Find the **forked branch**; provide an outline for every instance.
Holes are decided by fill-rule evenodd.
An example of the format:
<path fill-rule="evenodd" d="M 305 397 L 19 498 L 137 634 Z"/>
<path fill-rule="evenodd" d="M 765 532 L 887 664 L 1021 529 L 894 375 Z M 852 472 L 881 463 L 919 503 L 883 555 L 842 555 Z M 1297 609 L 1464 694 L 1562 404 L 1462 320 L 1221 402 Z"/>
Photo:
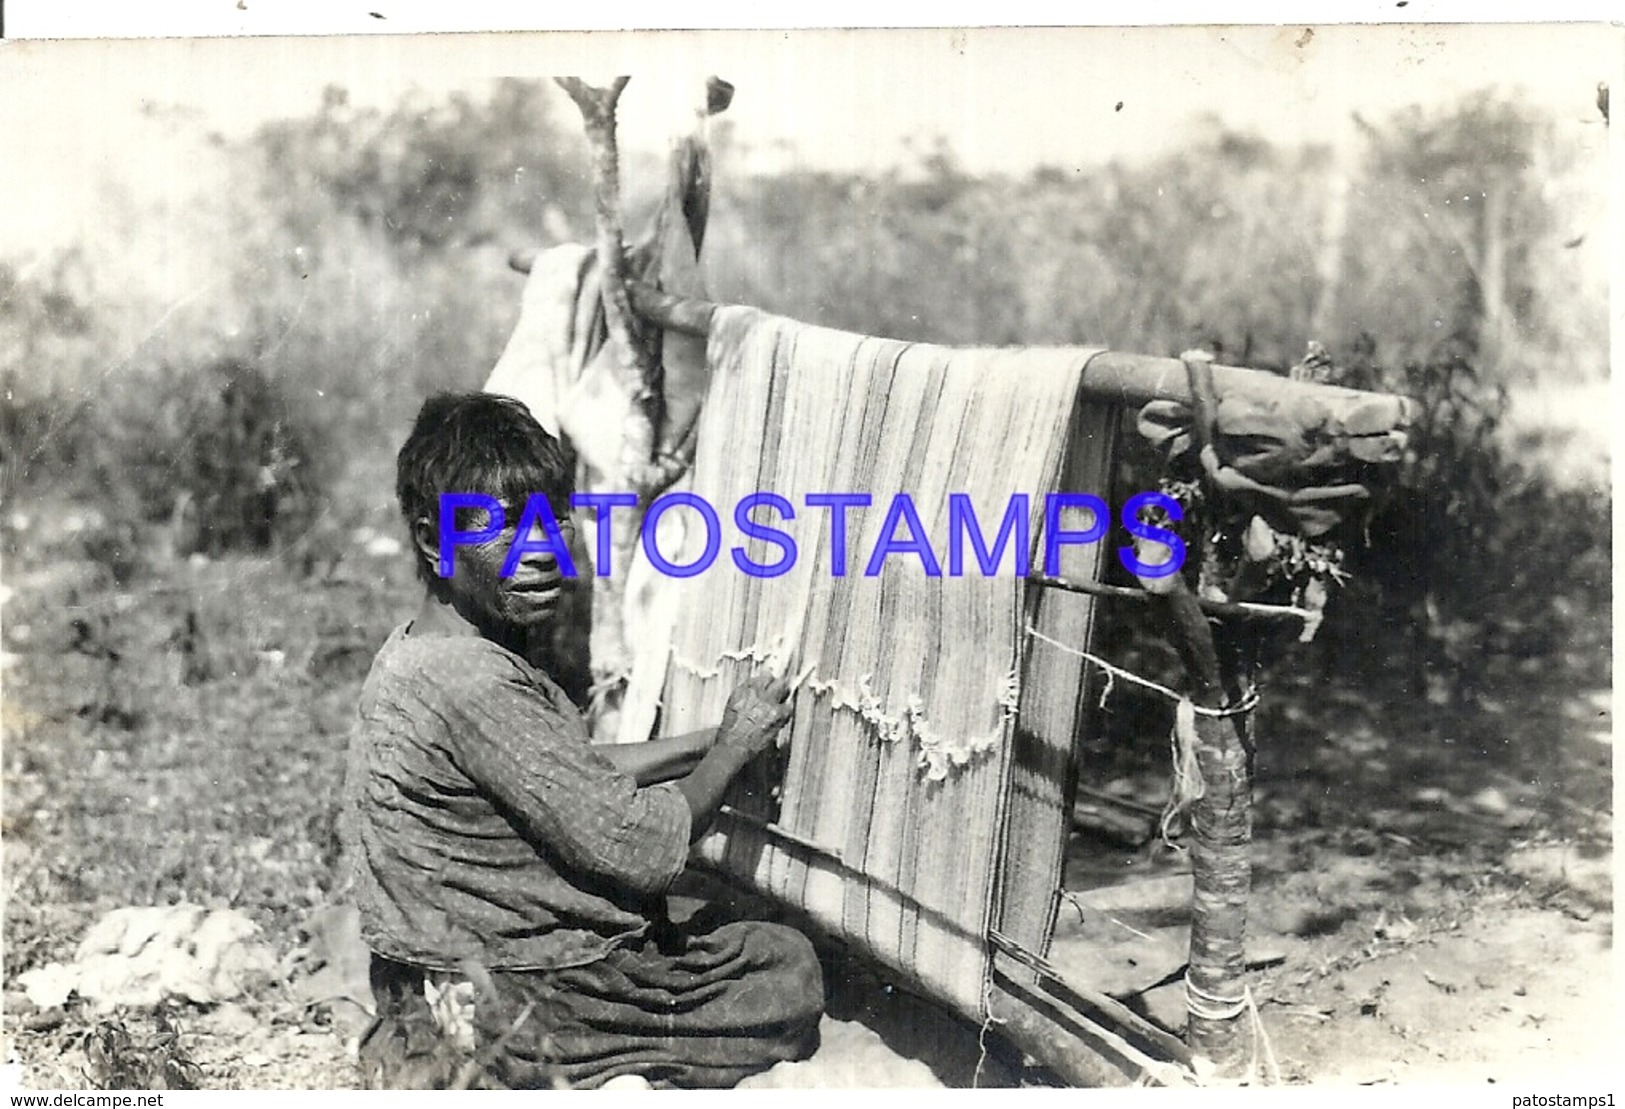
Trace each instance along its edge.
<path fill-rule="evenodd" d="M 631 78 L 622 75 L 605 88 L 593 86 L 578 77 L 556 77 L 557 84 L 572 98 L 581 113 L 591 159 L 597 254 L 602 268 L 601 290 L 607 328 L 616 353 L 616 364 L 621 386 L 633 403 L 623 432 L 620 477 L 631 490 L 643 496 L 654 451 L 656 421 L 659 414 L 654 362 L 636 339 L 627 286 L 623 230 L 620 217 L 618 149 L 616 139 L 616 107 L 621 94 Z"/>

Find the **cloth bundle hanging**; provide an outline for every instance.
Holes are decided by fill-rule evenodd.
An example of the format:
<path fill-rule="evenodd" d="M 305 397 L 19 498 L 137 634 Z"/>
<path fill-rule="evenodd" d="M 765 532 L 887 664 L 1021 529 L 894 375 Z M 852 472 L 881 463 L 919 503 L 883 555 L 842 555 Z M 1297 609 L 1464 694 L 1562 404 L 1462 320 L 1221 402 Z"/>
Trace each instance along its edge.
<path fill-rule="evenodd" d="M 1400 399 L 1374 393 L 1368 402 L 1334 412 L 1327 403 L 1307 393 L 1290 393 L 1264 400 L 1215 394 L 1210 366 L 1187 357 L 1195 404 L 1153 400 L 1140 410 L 1138 432 L 1161 452 L 1172 473 L 1184 477 L 1206 476 L 1236 505 L 1258 514 L 1279 530 L 1313 538 L 1325 534 L 1371 497 L 1370 485 L 1402 458 L 1410 409 Z M 1198 434 L 1198 420 L 1207 422 L 1206 435 Z"/>
<path fill-rule="evenodd" d="M 1045 493 L 1054 489 L 1088 350 L 958 350 L 857 336 L 733 307 L 718 309 L 710 331 L 711 393 L 701 421 L 691 487 L 727 521 L 739 499 L 756 491 L 779 494 L 794 506 L 795 519 L 759 518 L 794 536 L 799 550 L 788 572 L 769 578 L 746 575 L 723 557 L 705 574 L 674 583 L 679 596 L 661 728 L 672 735 L 715 721 L 735 683 L 761 664 L 799 681 L 779 807 L 757 801 L 754 815 L 816 850 L 809 855 L 737 825 L 703 843 L 702 854 L 770 893 L 796 904 L 971 1012 L 980 1011 L 989 909 L 1022 647 L 1025 582 L 1016 572 L 1016 540 L 1005 546 L 995 575 L 985 576 L 968 541 L 963 576 L 949 575 L 950 493 L 968 494 L 989 549 L 1014 494 L 1027 494 L 1029 541 L 1040 551 Z M 884 534 L 910 539 L 909 525 L 885 526 L 895 494 L 909 495 L 942 574 L 929 576 L 917 554 L 892 553 L 873 577 L 864 572 Z M 873 504 L 848 513 L 845 576 L 835 576 L 830 510 L 805 507 L 808 493 L 868 493 Z M 783 552 L 754 538 L 739 544 L 757 564 L 774 564 Z M 699 557 L 704 541 L 692 527 L 683 563 Z M 1088 510 L 1067 510 L 1063 526 L 1088 527 Z"/>
<path fill-rule="evenodd" d="M 602 267 L 593 248 L 569 242 L 543 251 L 534 259 L 522 297 L 519 321 L 483 389 L 520 399 L 547 430 L 566 439 L 582 464 L 590 487 L 598 488 L 602 476 L 618 473 L 623 430 L 633 402 L 616 376 L 616 352 L 610 347 L 601 294 Z M 656 332 L 664 412 L 658 451 L 673 451 L 691 431 L 705 396 L 706 376 L 703 341 L 672 331 Z M 628 269 L 635 277 L 681 295 L 704 295 L 693 247 L 681 220 L 661 220 L 656 223 L 655 237 L 629 252 Z"/>

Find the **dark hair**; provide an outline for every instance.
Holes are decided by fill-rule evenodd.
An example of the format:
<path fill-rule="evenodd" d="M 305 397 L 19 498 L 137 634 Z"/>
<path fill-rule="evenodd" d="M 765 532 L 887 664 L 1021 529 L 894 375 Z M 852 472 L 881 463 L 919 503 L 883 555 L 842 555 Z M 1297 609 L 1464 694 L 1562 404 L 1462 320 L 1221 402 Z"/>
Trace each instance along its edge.
<path fill-rule="evenodd" d="M 560 441 L 544 429 L 521 402 L 508 397 L 486 393 L 441 393 L 429 397 L 421 407 L 410 434 L 397 455 L 396 498 L 411 537 L 417 520 L 425 517 L 433 528 L 439 528 L 439 495 L 446 492 L 474 492 L 488 494 L 508 504 L 522 504 L 533 492 L 544 495 L 557 507 L 575 490 L 572 463 Z M 419 553 L 416 560 L 420 577 L 431 582 L 436 578 L 430 562 Z"/>

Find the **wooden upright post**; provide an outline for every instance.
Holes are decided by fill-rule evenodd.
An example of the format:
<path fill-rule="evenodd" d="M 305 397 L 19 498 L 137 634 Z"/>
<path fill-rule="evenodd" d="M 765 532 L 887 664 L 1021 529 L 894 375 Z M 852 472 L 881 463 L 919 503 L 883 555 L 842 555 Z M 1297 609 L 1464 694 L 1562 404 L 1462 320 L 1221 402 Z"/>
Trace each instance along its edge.
<path fill-rule="evenodd" d="M 1245 716 L 1217 717 L 1198 713 L 1195 719 L 1196 757 L 1204 791 L 1191 810 L 1193 889 L 1190 954 L 1186 985 L 1188 1012 L 1187 1039 L 1194 1056 L 1209 1059 L 1218 1078 L 1246 1077 L 1249 1064 L 1245 949 L 1246 927 L 1251 878 L 1251 759 L 1244 740 Z"/>
<path fill-rule="evenodd" d="M 591 158 L 597 255 L 601 266 L 600 294 L 621 388 L 631 400 L 623 425 L 618 472 L 603 475 L 605 488 L 594 492 L 635 492 L 641 500 L 653 458 L 659 399 L 653 362 L 636 338 L 628 291 L 619 201 L 618 158 L 616 139 L 616 104 L 630 77 L 620 76 L 607 89 L 592 86 L 576 76 L 555 79 L 580 109 Z M 626 580 L 638 538 L 642 515 L 640 510 L 611 513 L 612 574 L 598 574 L 593 578 L 590 663 L 594 684 L 593 717 L 597 720 L 618 711 L 632 657 L 625 635 L 624 616 Z"/>
<path fill-rule="evenodd" d="M 658 345 L 664 362 L 640 333 L 644 326 L 632 310 L 629 277 L 672 282 L 684 292 L 704 292 L 696 262 L 708 215 L 710 171 L 703 121 L 728 107 L 733 87 L 718 77 L 708 80 L 692 133 L 685 134 L 675 147 L 663 216 L 671 227 L 656 226 L 638 275 L 629 274 L 620 207 L 616 108 L 629 77 L 621 76 L 606 87 L 595 87 L 574 76 L 556 79 L 579 109 L 589 147 L 599 279 L 597 284 L 618 389 L 629 399 L 620 433 L 618 459 L 596 461 L 600 473 L 589 469 L 588 492 L 635 493 L 639 505 L 610 515 L 610 543 L 614 572 L 593 577 L 590 661 L 593 680 L 592 723 L 598 735 L 615 735 L 634 655 L 626 633 L 626 585 L 647 504 L 681 476 L 692 460 L 692 434 L 705 393 L 705 342 L 683 334 L 664 334 Z M 515 258 L 514 267 L 527 270 L 529 261 Z"/>
<path fill-rule="evenodd" d="M 1211 1062 L 1216 1078 L 1240 1078 L 1246 1075 L 1247 1052 L 1242 1031 L 1246 1009 L 1245 934 L 1250 885 L 1251 765 L 1242 716 L 1219 715 L 1217 711 L 1240 702 L 1243 694 L 1230 641 L 1221 655 L 1212 627 L 1182 575 L 1139 580 L 1148 591 L 1157 595 L 1167 620 L 1169 639 L 1178 650 L 1190 680 L 1190 699 L 1196 710 L 1180 743 L 1193 743 L 1201 790 L 1191 810 L 1193 889 L 1190 954 L 1186 980 L 1188 1018 L 1187 1040 L 1194 1056 Z M 1198 351 L 1182 356 L 1192 409 L 1191 427 L 1199 449 L 1210 451 L 1216 418 L 1212 360 Z"/>
<path fill-rule="evenodd" d="M 1218 1078 L 1242 1077 L 1249 1057 L 1244 1039 L 1245 954 L 1244 945 L 1250 884 L 1251 794 L 1251 760 L 1244 740 L 1243 717 L 1214 715 L 1226 705 L 1240 699 L 1239 683 L 1222 671 L 1212 629 L 1195 596 L 1178 575 L 1142 583 L 1155 589 L 1170 640 L 1181 656 L 1190 679 L 1190 698 L 1197 710 L 1194 716 L 1194 751 L 1202 789 L 1190 812 L 1194 885 L 1187 989 L 1188 1011 L 1187 1040 L 1194 1056 L 1207 1059 Z"/>

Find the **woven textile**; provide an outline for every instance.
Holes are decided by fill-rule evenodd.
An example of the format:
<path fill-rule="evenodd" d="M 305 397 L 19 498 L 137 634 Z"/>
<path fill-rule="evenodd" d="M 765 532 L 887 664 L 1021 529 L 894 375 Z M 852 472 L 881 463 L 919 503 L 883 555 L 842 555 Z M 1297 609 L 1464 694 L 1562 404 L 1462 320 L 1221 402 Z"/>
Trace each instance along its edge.
<path fill-rule="evenodd" d="M 1028 495 L 1028 542 L 1040 555 L 1045 493 L 1054 489 L 1068 443 L 1085 350 L 961 350 L 871 338 L 805 325 L 745 308 L 723 308 L 712 322 L 709 351 L 713 387 L 702 420 L 691 487 L 722 516 L 724 554 L 706 573 L 676 583 L 678 617 L 667 677 L 661 729 L 672 735 L 716 721 L 735 682 L 762 664 L 797 681 L 796 713 L 781 762 L 782 792 L 774 799 L 775 772 L 738 790 L 734 804 L 755 820 L 724 819 L 701 853 L 763 890 L 797 906 L 967 1011 L 978 1012 L 1020 681 L 1026 592 L 1012 535 L 993 574 L 985 574 L 967 540 L 962 576 L 950 575 L 951 494 L 967 494 L 989 549 L 1014 494 Z M 757 564 L 775 564 L 783 551 L 759 538 L 744 542 L 729 517 L 740 499 L 756 491 L 779 494 L 795 508 L 793 521 L 762 512 L 756 518 L 793 536 L 799 549 L 789 572 L 766 578 L 743 574 L 725 552 L 736 543 Z M 923 553 L 892 552 L 873 577 L 865 573 L 884 536 L 913 541 L 911 523 L 888 512 L 899 492 L 908 494 L 941 575 L 928 574 Z M 807 493 L 869 494 L 873 504 L 847 512 L 844 576 L 836 576 L 832 512 L 805 506 Z M 698 556 L 702 529 L 691 527 L 683 564 Z M 1087 509 L 1062 515 L 1067 527 L 1088 527 Z M 1073 710 L 1077 685 L 1058 691 Z"/>

